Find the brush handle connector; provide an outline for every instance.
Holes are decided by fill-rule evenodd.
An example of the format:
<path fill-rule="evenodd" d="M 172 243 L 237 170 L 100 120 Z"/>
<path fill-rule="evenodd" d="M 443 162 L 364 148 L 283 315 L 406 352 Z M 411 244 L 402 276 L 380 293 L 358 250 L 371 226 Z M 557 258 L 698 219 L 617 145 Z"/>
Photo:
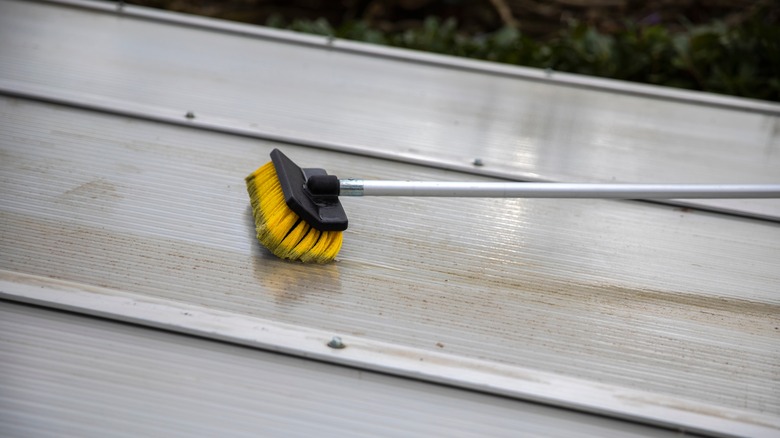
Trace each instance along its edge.
<path fill-rule="evenodd" d="M 600 198 L 623 199 L 675 199 L 736 198 L 780 198 L 780 184 L 648 184 L 570 183 L 504 182 L 442 182 L 420 181 L 389 181 L 346 179 L 340 181 L 340 196 L 404 196 L 427 197 L 482 197 L 505 198 Z"/>
<path fill-rule="evenodd" d="M 323 169 L 303 169 L 304 175 L 306 178 L 306 188 L 315 198 L 334 198 L 340 195 L 340 181 L 337 176 L 324 173 L 317 173 L 317 171 L 321 171 Z M 315 173 L 309 177 L 309 173 Z"/>

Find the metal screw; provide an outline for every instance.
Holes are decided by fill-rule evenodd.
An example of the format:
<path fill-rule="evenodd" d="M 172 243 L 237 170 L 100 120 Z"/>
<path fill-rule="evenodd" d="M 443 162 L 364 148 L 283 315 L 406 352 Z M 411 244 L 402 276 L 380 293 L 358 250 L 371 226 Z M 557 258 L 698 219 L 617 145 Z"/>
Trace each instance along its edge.
<path fill-rule="evenodd" d="M 185 116 L 188 119 L 193 119 L 195 118 L 195 114 L 191 111 L 188 111 Z"/>
<path fill-rule="evenodd" d="M 335 335 L 327 345 L 329 347 L 335 349 L 341 349 L 345 348 L 345 344 L 343 343 L 341 338 Z"/>
<path fill-rule="evenodd" d="M 480 158 L 475 158 L 472 165 L 480 167 L 484 165 L 483 160 Z"/>

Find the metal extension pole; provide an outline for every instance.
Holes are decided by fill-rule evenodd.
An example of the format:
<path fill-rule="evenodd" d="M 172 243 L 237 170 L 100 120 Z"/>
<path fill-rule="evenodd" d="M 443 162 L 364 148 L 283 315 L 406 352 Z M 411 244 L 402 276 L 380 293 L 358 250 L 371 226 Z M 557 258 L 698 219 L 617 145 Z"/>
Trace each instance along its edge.
<path fill-rule="evenodd" d="M 693 199 L 716 198 L 780 198 L 780 184 L 620 184 L 598 183 L 547 183 L 525 182 L 448 182 L 410 181 L 387 181 L 348 179 L 340 181 L 340 196 L 404 196 L 437 197 L 552 198 L 602 198 L 625 199 L 671 199 L 676 198 Z"/>

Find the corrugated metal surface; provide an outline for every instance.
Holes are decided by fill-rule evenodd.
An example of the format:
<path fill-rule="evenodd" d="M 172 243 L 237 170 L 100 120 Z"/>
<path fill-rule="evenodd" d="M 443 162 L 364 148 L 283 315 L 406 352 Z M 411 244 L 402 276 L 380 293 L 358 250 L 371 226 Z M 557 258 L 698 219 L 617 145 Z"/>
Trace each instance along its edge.
<path fill-rule="evenodd" d="M 267 160 L 270 149 L 278 146 L 304 167 L 323 167 L 340 176 L 457 180 L 488 178 L 394 161 L 278 143 L 119 116 L 114 113 L 158 112 L 158 119 L 198 125 L 224 126 L 329 142 L 326 146 L 370 145 L 375 154 L 464 169 L 478 149 L 490 169 L 535 173 L 572 169 L 570 156 L 583 162 L 582 175 L 610 179 L 598 172 L 600 162 L 642 177 L 645 164 L 667 179 L 767 182 L 777 175 L 775 117 L 764 105 L 760 111 L 701 106 L 500 78 L 467 71 L 294 45 L 55 6 L 0 1 L 0 85 L 38 95 L 106 110 L 95 112 L 5 96 L 0 101 L 0 293 L 7 298 L 23 299 L 292 353 L 695 430 L 746 435 L 775 434 L 780 427 L 780 271 L 780 224 L 627 201 L 565 200 L 344 199 L 352 225 L 337 264 L 307 266 L 276 261 L 257 245 L 242 177 Z M 340 334 L 351 347 L 337 353 L 323 346 L 327 336 Z M 538 114 L 536 105 L 506 100 L 515 92 L 553 106 Z M 585 148 L 573 150 L 585 127 L 602 135 L 588 137 Z M 484 106 L 458 104 L 460 99 L 483 99 Z M 734 148 L 730 138 L 747 138 L 748 146 Z M 195 122 L 182 118 L 187 109 L 197 112 Z M 420 88 L 397 84 L 404 75 Z M 516 119 L 502 119 L 514 107 Z M 514 120 L 525 128 L 513 132 Z"/>
<path fill-rule="evenodd" d="M 674 432 L 538 405 L 248 349 L 201 339 L 0 301 L 0 428 L 4 437 L 55 437 L 294 436 L 530 436 L 569 437 L 575 430 L 579 436 L 609 437 L 679 436 Z"/>
<path fill-rule="evenodd" d="M 672 100 L 547 84 L 534 80 L 521 80 L 510 73 L 526 70 L 493 67 L 489 64 L 416 56 L 414 62 L 387 59 L 400 52 L 341 42 L 328 44 L 325 38 L 294 38 L 310 45 L 282 43 L 271 38 L 281 34 L 244 26 L 217 25 L 207 20 L 177 19 L 188 26 L 161 25 L 158 21 L 133 18 L 133 12 L 157 20 L 177 21 L 176 17 L 128 7 L 117 17 L 114 5 L 101 4 L 110 13 L 3 0 L 0 15 L 0 87 L 7 89 L 32 86 L 52 95 L 75 93 L 77 101 L 94 95 L 123 104 L 146 104 L 149 115 L 194 111 L 198 122 L 238 127 L 261 136 L 275 136 L 422 161 L 501 177 L 582 181 L 777 183 L 780 170 L 780 105 L 721 98 L 724 102 L 756 111 L 736 111 L 732 108 L 683 102 L 679 99 L 718 101 L 682 91 Z M 780 200 L 723 200 L 698 202 L 780 219 Z M 470 163 L 479 156 L 486 166 L 474 169 Z M 207 31 L 198 24 L 238 33 Z M 579 80 L 596 88 L 605 82 Z M 626 90 L 641 91 L 648 88 L 625 86 Z"/>
<path fill-rule="evenodd" d="M 776 261 L 780 255 L 780 225 L 633 202 L 578 200 L 474 200 L 465 205 L 459 200 L 403 199 L 345 199 L 352 223 L 339 262 L 325 267 L 285 263 L 266 254 L 256 243 L 242 179 L 276 144 L 12 99 L 2 98 L 0 124 L 2 215 L 0 269 L 102 288 L 112 294 L 164 300 L 174 307 L 192 305 L 233 315 L 237 321 L 258 318 L 340 335 L 347 340 L 373 341 L 549 373 L 709 405 L 752 414 L 771 425 L 780 412 L 778 377 L 780 366 Z M 284 150 L 301 164 L 323 166 L 338 173 L 357 168 L 372 177 L 456 179 L 462 175 L 439 170 L 290 146 Z M 467 384 L 469 376 L 453 376 Z"/>

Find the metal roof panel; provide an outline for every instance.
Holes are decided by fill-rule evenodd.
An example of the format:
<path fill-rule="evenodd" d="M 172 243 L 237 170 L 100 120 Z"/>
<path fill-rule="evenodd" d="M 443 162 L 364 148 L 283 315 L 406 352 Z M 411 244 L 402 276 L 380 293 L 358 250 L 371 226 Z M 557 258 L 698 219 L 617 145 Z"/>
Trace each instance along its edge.
<path fill-rule="evenodd" d="M 692 422 L 682 405 L 669 408 L 680 417 L 648 412 L 677 399 L 694 406 L 717 406 L 722 420 L 737 412 L 771 427 L 780 411 L 775 383 L 778 370 L 777 292 L 780 227 L 774 223 L 628 201 L 570 200 L 468 200 L 418 199 L 344 199 L 352 224 L 337 264 L 309 266 L 276 260 L 256 243 L 243 178 L 279 144 L 10 98 L 2 98 L 0 176 L 3 295 L 169 328 L 265 347 L 518 396 L 549 397 L 560 403 L 578 395 L 564 388 L 588 387 L 575 405 L 625 416 L 682 423 L 688 429 L 722 427 L 710 415 Z M 301 147 L 283 146 L 299 164 L 323 166 L 339 174 L 357 168 L 369 176 L 453 180 L 464 176 L 455 172 Z M 555 393 L 545 393 L 522 377 L 511 386 L 490 386 L 483 376 L 529 375 L 536 379 L 559 375 Z M 643 403 L 600 405 L 593 397 L 601 388 L 619 388 L 648 397 Z M 348 353 L 335 353 L 323 345 L 335 334 L 353 346 Z M 293 330 L 279 339 L 249 329 L 269 325 Z M 414 368 L 418 357 L 435 362 L 428 368 Z"/>
<path fill-rule="evenodd" d="M 6 302 L 0 303 L 2 374 L 0 381 L 0 418 L 4 437 L 59 436 L 95 437 L 256 436 L 516 436 L 520 434 L 567 437 L 572 435 L 604 437 L 617 436 L 679 436 L 676 432 L 453 388 L 337 366 L 140 327 Z"/>
<path fill-rule="evenodd" d="M 306 266 L 276 260 L 256 243 L 243 178 L 279 147 L 305 167 L 324 167 L 336 175 L 394 179 L 483 180 L 504 177 L 694 182 L 777 182 L 777 105 L 603 81 L 360 45 L 128 7 L 115 14 L 112 4 L 85 2 L 0 1 L 0 296 L 369 369 L 699 432 L 759 436 L 780 430 L 778 300 L 779 223 L 630 201 L 512 199 L 344 199 L 352 224 L 338 262 L 325 266 Z M 745 203 L 742 210 L 772 218 L 777 204 Z M 334 351 L 325 345 L 334 334 L 342 337 L 349 348 Z M 478 156 L 485 166 L 470 164 Z"/>
<path fill-rule="evenodd" d="M 525 69 L 330 40 L 157 12 L 128 6 L 118 11 L 110 4 L 87 2 L 22 2 L 7 0 L 0 2 L 0 51 L 3 57 L 0 84 L 6 92 L 16 89 L 39 89 L 50 96 L 98 96 L 118 107 L 144 105 L 149 117 L 195 112 L 194 125 L 228 128 L 238 127 L 248 134 L 420 162 L 474 173 L 513 179 L 575 181 L 776 183 L 780 169 L 779 105 L 772 103 L 714 96 L 553 73 L 551 77 Z M 780 200 L 696 200 L 684 202 L 780 219 Z M 479 157 L 485 165 L 477 168 L 470 164 Z"/>

